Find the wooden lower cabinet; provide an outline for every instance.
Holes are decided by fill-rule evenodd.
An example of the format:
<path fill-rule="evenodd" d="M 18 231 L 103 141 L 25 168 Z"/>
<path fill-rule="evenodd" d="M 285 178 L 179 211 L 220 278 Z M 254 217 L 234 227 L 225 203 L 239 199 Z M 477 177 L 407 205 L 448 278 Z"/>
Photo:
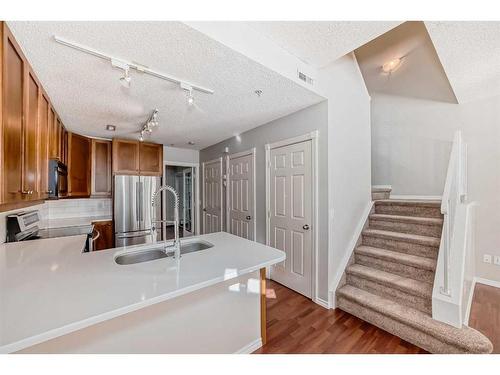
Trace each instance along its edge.
<path fill-rule="evenodd" d="M 111 221 L 98 221 L 92 223 L 94 229 L 93 238 L 95 238 L 93 245 L 93 251 L 100 250 L 108 249 L 114 247 L 114 243 L 113 222 Z"/>
<path fill-rule="evenodd" d="M 79 198 L 89 197 L 91 192 L 91 139 L 74 133 L 68 133 L 68 197 L 81 197 Z"/>

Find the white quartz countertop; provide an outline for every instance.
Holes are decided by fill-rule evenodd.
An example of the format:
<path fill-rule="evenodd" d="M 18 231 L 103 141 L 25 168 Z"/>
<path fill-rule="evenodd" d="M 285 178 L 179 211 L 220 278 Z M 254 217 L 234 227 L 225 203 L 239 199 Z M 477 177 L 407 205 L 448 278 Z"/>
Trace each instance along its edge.
<path fill-rule="evenodd" d="M 184 254 L 179 261 L 170 257 L 131 265 L 117 265 L 114 260 L 116 254 L 136 250 L 145 246 L 113 249 L 81 254 L 85 235 L 12 243 L 0 244 L 0 353 L 14 352 L 33 345 L 142 308 L 278 263 L 285 259 L 285 252 L 223 232 L 196 237 L 214 244 L 212 248 L 197 252 Z"/>

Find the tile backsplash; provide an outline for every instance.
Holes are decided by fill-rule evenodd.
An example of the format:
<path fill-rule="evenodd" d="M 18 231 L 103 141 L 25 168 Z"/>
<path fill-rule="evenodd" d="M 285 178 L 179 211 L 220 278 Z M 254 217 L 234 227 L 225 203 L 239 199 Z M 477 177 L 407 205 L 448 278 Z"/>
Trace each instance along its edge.
<path fill-rule="evenodd" d="M 6 241 L 6 217 L 10 214 L 22 211 L 33 210 L 39 210 L 40 214 L 42 220 L 96 216 L 112 216 L 112 200 L 109 198 L 91 198 L 89 199 L 71 199 L 49 200 L 42 204 L 5 212 L 0 212 L 0 244 Z"/>

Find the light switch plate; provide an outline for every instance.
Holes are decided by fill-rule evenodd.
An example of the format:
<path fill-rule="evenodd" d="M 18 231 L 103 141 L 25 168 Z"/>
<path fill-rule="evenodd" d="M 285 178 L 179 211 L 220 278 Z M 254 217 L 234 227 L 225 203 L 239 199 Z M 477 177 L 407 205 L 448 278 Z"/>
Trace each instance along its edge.
<path fill-rule="evenodd" d="M 499 265 L 500 267 L 500 256 L 494 256 L 493 262 L 495 265 Z"/>
<path fill-rule="evenodd" d="M 488 254 L 484 254 L 483 257 L 483 262 L 486 263 L 490 263 L 491 265 L 492 261 L 492 256 Z"/>

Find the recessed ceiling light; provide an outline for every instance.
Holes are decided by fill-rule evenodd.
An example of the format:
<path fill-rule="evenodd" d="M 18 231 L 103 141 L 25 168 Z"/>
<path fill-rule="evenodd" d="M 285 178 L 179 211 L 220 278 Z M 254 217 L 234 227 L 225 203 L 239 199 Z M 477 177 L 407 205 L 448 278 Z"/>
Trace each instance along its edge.
<path fill-rule="evenodd" d="M 387 61 L 389 62 L 384 63 L 382 67 L 382 71 L 385 73 L 392 73 L 395 71 L 400 67 L 402 59 L 400 58 L 394 58 L 394 59 Z"/>
<path fill-rule="evenodd" d="M 195 145 L 195 142 L 191 141 L 189 141 L 188 144 L 191 145 Z"/>
<path fill-rule="evenodd" d="M 254 93 L 259 97 L 262 95 L 263 91 L 259 89 L 257 90 L 255 90 Z"/>
<path fill-rule="evenodd" d="M 106 126 L 106 130 L 110 131 L 114 131 L 116 130 L 116 126 L 115 125 L 111 125 L 109 124 L 107 125 Z"/>

